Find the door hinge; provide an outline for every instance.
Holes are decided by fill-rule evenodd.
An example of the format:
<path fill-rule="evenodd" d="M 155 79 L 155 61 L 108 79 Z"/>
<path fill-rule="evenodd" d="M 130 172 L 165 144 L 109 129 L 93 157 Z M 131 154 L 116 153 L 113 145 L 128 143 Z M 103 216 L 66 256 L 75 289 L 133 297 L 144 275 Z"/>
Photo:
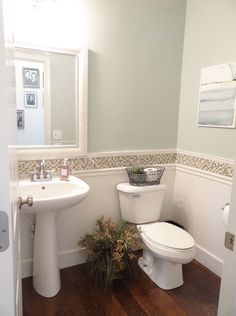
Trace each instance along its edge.
<path fill-rule="evenodd" d="M 230 250 L 233 251 L 234 249 L 234 247 L 235 235 L 229 232 L 226 232 L 225 235 L 225 247 Z"/>
<path fill-rule="evenodd" d="M 8 220 L 8 216 L 6 212 L 2 211 L 0 211 L 0 252 L 2 252 L 6 250 L 8 248 L 9 244 L 9 231 Z"/>

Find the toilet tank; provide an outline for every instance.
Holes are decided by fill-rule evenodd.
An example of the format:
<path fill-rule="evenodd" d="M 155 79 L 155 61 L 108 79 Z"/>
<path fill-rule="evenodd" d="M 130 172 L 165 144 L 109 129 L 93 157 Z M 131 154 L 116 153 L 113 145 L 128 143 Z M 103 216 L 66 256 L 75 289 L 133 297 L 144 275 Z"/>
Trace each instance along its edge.
<path fill-rule="evenodd" d="M 143 187 L 136 186 L 132 186 L 128 183 L 122 183 L 117 185 L 117 189 L 119 193 L 119 197 L 121 214 L 122 219 L 129 222 L 138 224 L 150 222 L 155 221 L 159 219 L 163 202 L 164 197 L 166 190 L 166 185 L 162 184 L 149 186 L 141 186 Z"/>

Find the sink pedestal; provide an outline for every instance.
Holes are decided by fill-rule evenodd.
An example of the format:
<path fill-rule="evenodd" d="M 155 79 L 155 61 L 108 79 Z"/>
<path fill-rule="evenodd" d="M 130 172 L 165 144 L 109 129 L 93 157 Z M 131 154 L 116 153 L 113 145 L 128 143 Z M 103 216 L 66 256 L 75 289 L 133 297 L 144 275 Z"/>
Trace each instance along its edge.
<path fill-rule="evenodd" d="M 20 182 L 19 187 L 21 201 L 28 200 L 29 195 L 33 197 L 33 204 L 31 205 L 22 204 L 22 210 L 27 214 L 36 214 L 36 224 L 34 245 L 33 272 L 33 285 L 36 291 L 41 295 L 45 297 L 54 297 L 60 290 L 60 274 L 58 260 L 58 256 L 56 232 L 56 217 L 61 211 L 78 204 L 84 200 L 89 191 L 89 186 L 82 180 L 74 176 L 70 176 L 68 181 L 61 181 L 60 178 L 56 178 L 50 181 L 40 181 L 34 182 L 26 180 Z"/>
<path fill-rule="evenodd" d="M 56 213 L 52 211 L 47 212 L 36 213 L 36 225 L 34 247 L 34 253 L 33 276 L 33 285 L 36 291 L 41 295 L 45 297 L 52 297 L 56 295 L 60 290 L 61 285 L 60 280 L 60 274 L 58 262 L 57 244 L 56 231 Z"/>

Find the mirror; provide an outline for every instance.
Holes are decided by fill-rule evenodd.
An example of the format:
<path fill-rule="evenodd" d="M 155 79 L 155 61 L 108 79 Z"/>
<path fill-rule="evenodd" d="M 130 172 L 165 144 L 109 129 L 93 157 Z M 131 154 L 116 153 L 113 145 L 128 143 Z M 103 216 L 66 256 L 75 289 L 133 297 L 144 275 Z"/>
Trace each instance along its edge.
<path fill-rule="evenodd" d="M 16 144 L 24 146 L 65 145 L 76 145 L 77 140 L 76 137 L 77 82 L 76 70 L 77 66 L 77 54 L 66 52 L 56 52 L 18 48 L 16 52 L 15 66 L 16 82 L 17 127 L 16 140 Z"/>
<path fill-rule="evenodd" d="M 22 47 L 18 47 L 15 54 L 16 94 L 16 102 L 17 106 L 16 113 L 17 119 L 16 126 L 17 132 L 16 145 L 21 148 L 21 157 L 25 150 L 33 149 L 38 151 L 52 148 L 63 149 L 75 148 L 82 153 L 86 152 L 87 101 L 87 62 L 88 52 L 85 48 L 79 52 L 74 51 L 41 49 Z M 66 154 L 63 150 L 62 156 Z M 49 157 L 48 152 L 45 158 Z"/>
<path fill-rule="evenodd" d="M 64 0 L 56 1 L 20 0 L 15 3 L 14 27 L 13 31 L 16 50 L 16 90 L 17 99 L 16 122 L 17 137 L 16 142 L 20 160 L 55 158 L 77 156 L 87 153 L 87 121 L 88 53 L 86 37 L 86 30 L 83 4 L 75 0 L 69 2 Z"/>

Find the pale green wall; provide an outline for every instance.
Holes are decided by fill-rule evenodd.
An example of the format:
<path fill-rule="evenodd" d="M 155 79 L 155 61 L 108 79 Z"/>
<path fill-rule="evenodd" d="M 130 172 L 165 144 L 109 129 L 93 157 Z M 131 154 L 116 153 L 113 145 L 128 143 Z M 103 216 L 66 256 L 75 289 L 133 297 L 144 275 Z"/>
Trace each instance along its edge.
<path fill-rule="evenodd" d="M 216 155 L 228 158 L 234 158 L 236 146 L 236 129 L 231 129 L 196 127 L 197 117 L 198 99 L 200 76 L 200 71 L 202 67 L 220 64 L 230 62 L 236 62 L 236 42 L 235 38 L 236 26 L 236 0 L 187 0 L 187 7 L 184 46 L 181 91 L 181 96 L 179 116 L 178 141 L 178 148 L 181 149 Z"/>
<path fill-rule="evenodd" d="M 177 131 L 181 69 L 185 16 L 185 1 L 179 0 L 86 0 L 87 10 L 88 31 L 89 63 L 89 135 L 88 146 L 90 152 L 117 150 L 176 148 L 177 142 Z"/>
<path fill-rule="evenodd" d="M 62 130 L 62 138 L 63 144 L 76 144 L 76 125 L 75 96 L 75 84 L 76 76 L 75 78 L 76 59 L 74 55 L 52 53 L 50 56 L 50 79 L 51 102 L 51 130 Z"/>

